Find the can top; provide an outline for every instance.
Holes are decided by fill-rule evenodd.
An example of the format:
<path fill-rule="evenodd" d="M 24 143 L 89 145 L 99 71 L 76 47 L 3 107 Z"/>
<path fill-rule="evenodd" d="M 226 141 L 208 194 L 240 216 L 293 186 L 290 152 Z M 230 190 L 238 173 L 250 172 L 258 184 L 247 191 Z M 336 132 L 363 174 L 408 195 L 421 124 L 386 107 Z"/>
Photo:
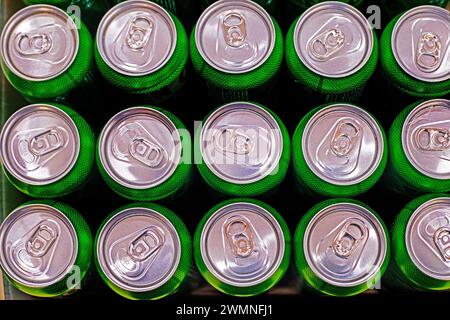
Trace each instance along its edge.
<path fill-rule="evenodd" d="M 80 141 L 78 129 L 70 116 L 60 109 L 54 106 L 46 104 L 35 104 L 21 108 L 7 120 L 0 134 L 0 158 L 6 170 L 18 180 L 31 185 L 46 185 L 58 181 L 70 172 L 77 161 L 80 148 Z"/>
<path fill-rule="evenodd" d="M 181 245 L 179 236 L 174 226 L 168 219 L 158 212 L 147 208 L 136 207 L 126 209 L 118 213 L 108 220 L 99 233 L 96 250 L 99 264 L 106 277 L 117 286 L 129 292 L 148 292 L 159 288 L 171 278 L 177 269 L 181 255 Z"/>
<path fill-rule="evenodd" d="M 269 211 L 255 204 L 246 202 L 239 202 L 227 205 L 219 209 L 208 219 L 201 233 L 201 256 L 208 269 L 217 279 L 226 284 L 238 287 L 247 287 L 257 285 L 268 279 L 276 272 L 280 265 L 284 255 L 285 241 L 283 232 L 279 224 Z"/>
<path fill-rule="evenodd" d="M 117 113 L 105 126 L 100 136 L 98 145 L 101 164 L 111 178 L 121 185 L 133 189 L 147 189 L 161 184 L 171 177 L 180 162 L 182 150 L 180 135 L 176 126 L 166 115 L 155 109 L 147 107 L 133 107 Z"/>
<path fill-rule="evenodd" d="M 244 73 L 254 70 L 263 64 L 271 56 L 275 43 L 275 29 L 274 24 L 269 14 L 259 5 L 253 1 L 245 0 L 222 0 L 214 3 L 205 10 L 200 17 L 197 23 L 195 31 L 195 40 L 197 49 L 204 60 L 212 67 L 223 72 L 235 74 Z"/>
<path fill-rule="evenodd" d="M 392 34 L 391 41 L 391 45 L 395 59 L 402 69 L 411 76 L 417 79 L 428 82 L 438 82 L 450 79 L 450 15 L 448 9 L 427 5 L 413 8 L 402 15 L 395 25 Z"/>
<path fill-rule="evenodd" d="M 210 115 L 203 125 L 200 138 L 200 145 L 203 161 L 212 172 L 223 180 L 236 184 L 247 184 L 259 181 L 275 171 L 279 163 L 283 149 L 283 139 L 280 127 L 276 120 L 268 111 L 254 103 L 246 102 L 232 102 L 219 108 Z"/>
<path fill-rule="evenodd" d="M 313 115 L 306 125 L 302 137 L 302 145 L 303 155 L 308 166 L 321 180 L 337 185 L 351 185 L 356 184 L 370 177 L 380 164 L 384 150 L 384 143 L 381 129 L 373 117 L 362 109 L 353 105 L 340 103 L 327 106 L 321 109 Z"/>
<path fill-rule="evenodd" d="M 378 273 L 385 259 L 387 251 L 387 238 L 381 223 L 368 209 L 353 203 L 340 202 L 326 207 L 319 211 L 310 221 L 304 235 L 304 252 L 308 265 L 319 278 L 332 285 L 340 287 L 353 287 L 368 282 Z"/>
<path fill-rule="evenodd" d="M 59 8 L 47 5 L 31 5 L 19 11 L 10 18 L 3 29 L 0 40 L 2 57 L 9 70 L 19 77 L 31 81 L 42 81 L 54 78 L 65 72 L 73 62 L 77 55 L 79 44 L 79 36 L 77 27 L 72 18 Z"/>
<path fill-rule="evenodd" d="M 402 132 L 402 146 L 406 156 L 411 164 L 420 172 L 429 177 L 442 180 L 450 179 L 450 100 L 440 99 L 434 99 L 423 102 L 410 112 L 403 125 Z"/>
<path fill-rule="evenodd" d="M 96 40 L 99 52 L 104 62 L 112 69 L 121 74 L 129 76 L 142 76 L 151 74 L 162 68 L 172 56 L 176 46 L 177 40 L 177 32 L 173 19 L 167 11 L 155 3 L 149 1 L 137 0 L 129 0 L 118 4 L 108 11 L 101 21 L 97 31 Z"/>
<path fill-rule="evenodd" d="M 55 208 L 44 204 L 31 204 L 17 208 L 5 219 L 0 228 L 0 264 L 7 275 L 15 281 L 27 287 L 44 288 L 56 283 L 65 277 L 71 270 L 75 262 L 78 252 L 78 238 L 73 225 L 64 214 Z"/>
<path fill-rule="evenodd" d="M 299 58 L 306 67 L 316 73 L 325 77 L 334 78 L 339 78 L 352 75 L 365 66 L 373 51 L 373 34 L 369 23 L 362 13 L 352 6 L 345 3 L 334 1 L 327 1 L 327 2 L 316 4 L 304 12 L 297 21 L 294 32 L 294 43 L 296 52 Z"/>
<path fill-rule="evenodd" d="M 450 197 L 441 197 L 432 199 L 424 203 L 415 210 L 408 222 L 406 229 L 405 238 L 408 254 L 417 268 L 430 277 L 445 281 L 450 281 Z"/>

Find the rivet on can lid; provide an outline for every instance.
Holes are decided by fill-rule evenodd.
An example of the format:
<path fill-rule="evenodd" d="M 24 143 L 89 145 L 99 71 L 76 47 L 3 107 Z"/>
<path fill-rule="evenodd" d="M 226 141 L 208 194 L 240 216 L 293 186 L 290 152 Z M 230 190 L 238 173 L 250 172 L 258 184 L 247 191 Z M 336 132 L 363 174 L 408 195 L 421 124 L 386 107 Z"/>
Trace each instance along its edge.
<path fill-rule="evenodd" d="M 129 76 L 144 76 L 155 72 L 163 67 L 172 56 L 176 46 L 177 40 L 177 32 L 173 19 L 167 11 L 155 3 L 149 1 L 135 0 L 131 0 L 120 3 L 107 12 L 100 23 L 97 33 L 96 40 L 99 52 L 103 60 L 112 69 L 121 74 Z"/>
<path fill-rule="evenodd" d="M 251 71 L 259 67 L 268 59 L 272 52 L 275 44 L 275 28 L 272 20 L 269 14 L 260 6 L 252 1 L 244 0 L 239 1 L 233 0 L 228 1 L 217 1 L 207 8 L 200 17 L 197 23 L 195 34 L 196 45 L 203 59 L 212 67 L 218 70 L 228 73 L 243 73 Z"/>
<path fill-rule="evenodd" d="M 403 124 L 402 133 L 402 146 L 407 158 L 418 171 L 429 177 L 443 180 L 450 179 L 450 100 L 440 99 L 434 99 L 423 102 L 412 110 Z"/>
<path fill-rule="evenodd" d="M 120 112 L 111 119 L 104 128 L 99 138 L 99 154 L 102 165 L 110 177 L 123 186 L 135 189 L 145 189 L 157 186 L 169 179 L 176 169 L 180 161 L 182 149 L 180 135 L 174 123 L 165 115 L 158 110 L 147 107 L 133 107 Z"/>
<path fill-rule="evenodd" d="M 275 170 L 279 163 L 283 149 L 283 139 L 279 125 L 273 116 L 263 108 L 250 102 L 234 102 L 223 106 L 212 113 L 205 122 L 201 132 L 200 141 L 201 154 L 204 162 L 215 175 L 228 182 L 238 184 L 247 184 L 261 180 Z"/>
<path fill-rule="evenodd" d="M 181 255 L 181 246 L 179 236 L 175 228 L 169 220 L 157 211 L 146 208 L 135 207 L 126 209 L 113 216 L 103 227 L 99 234 L 97 248 L 98 261 L 103 272 L 109 280 L 122 289 L 132 292 L 146 292 L 154 290 L 160 287 L 172 277 L 178 267 Z"/>
<path fill-rule="evenodd" d="M 450 198 L 446 197 L 432 199 L 424 203 L 415 210 L 408 222 L 406 229 L 405 238 L 408 254 L 417 268 L 427 275 L 433 278 L 445 281 L 450 281 Z"/>
<path fill-rule="evenodd" d="M 369 23 L 362 13 L 352 6 L 345 3 L 333 1 L 328 1 L 313 6 L 301 15 L 295 27 L 294 34 L 294 43 L 297 55 L 306 67 L 316 73 L 325 77 L 334 78 L 339 78 L 352 75 L 365 66 L 373 51 L 373 34 Z"/>
<path fill-rule="evenodd" d="M 353 287 L 369 281 L 378 273 L 386 257 L 387 243 L 386 235 L 380 221 L 367 209 L 357 204 L 341 202 L 331 205 L 318 212 L 310 221 L 304 235 L 304 252 L 308 265 L 319 278 L 328 283 L 340 287 Z"/>
<path fill-rule="evenodd" d="M 315 113 L 305 126 L 302 138 L 302 145 L 303 155 L 308 166 L 318 177 L 327 182 L 338 185 L 352 185 L 360 182 L 370 177 L 380 164 L 384 150 L 384 144 L 381 129 L 372 116 L 360 108 L 349 104 L 332 104 Z M 296 148 L 301 146 L 292 146 Z"/>
<path fill-rule="evenodd" d="M 417 79 L 428 82 L 436 82 L 445 81 L 450 79 L 450 14 L 447 9 L 434 6 L 420 6 L 407 11 L 396 23 L 392 33 L 391 44 L 393 52 L 397 62 L 406 73 Z"/>
<path fill-rule="evenodd" d="M 2 57 L 8 69 L 21 78 L 33 81 L 42 81 L 54 78 L 65 72 L 73 62 L 77 55 L 79 44 L 79 39 L 78 30 L 72 18 L 63 11 L 55 7 L 47 5 L 34 5 L 26 7 L 18 12 L 8 20 L 2 32 L 0 41 Z"/>
<path fill-rule="evenodd" d="M 244 202 L 237 202 L 225 206 L 216 211 L 207 221 L 201 233 L 201 256 L 209 271 L 222 282 L 237 287 L 247 287 L 259 284 L 270 278 L 279 267 L 284 256 L 285 239 L 281 227 L 275 218 L 265 209 L 255 204 Z"/>
<path fill-rule="evenodd" d="M 78 129 L 72 119 L 63 111 L 55 106 L 44 104 L 33 104 L 19 110 L 8 119 L 3 128 L 0 135 L 1 152 L 0 157 L 7 172 L 20 181 L 32 185 L 46 185 L 58 181 L 70 172 L 77 161 L 80 148 L 80 141 Z"/>
<path fill-rule="evenodd" d="M 58 210 L 50 206 L 42 204 L 30 204 L 16 209 L 5 219 L 0 228 L 0 262 L 6 274 L 15 281 L 24 286 L 36 288 L 45 288 L 63 279 L 71 270 L 76 259 L 78 251 L 78 239 L 74 227 L 65 215 Z"/>

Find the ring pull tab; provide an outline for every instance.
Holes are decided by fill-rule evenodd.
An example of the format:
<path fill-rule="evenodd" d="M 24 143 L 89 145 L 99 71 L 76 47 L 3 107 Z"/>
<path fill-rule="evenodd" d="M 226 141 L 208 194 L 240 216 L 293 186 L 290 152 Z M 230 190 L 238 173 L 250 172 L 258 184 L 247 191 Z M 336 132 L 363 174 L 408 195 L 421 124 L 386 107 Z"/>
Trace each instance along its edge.
<path fill-rule="evenodd" d="M 222 152 L 233 153 L 239 155 L 247 155 L 253 151 L 254 147 L 254 143 L 252 138 L 237 129 L 229 129 L 227 128 L 225 129 L 218 130 L 214 136 L 214 140 L 216 149 Z"/>
<path fill-rule="evenodd" d="M 46 224 L 41 224 L 26 243 L 26 250 L 29 255 L 33 257 L 41 257 L 48 253 L 50 249 L 55 242 L 58 236 L 58 232 L 50 226 Z"/>
<path fill-rule="evenodd" d="M 309 49 L 308 51 L 311 56 L 315 59 L 321 61 L 325 61 L 329 60 L 331 56 L 337 52 L 344 46 L 345 40 L 345 36 L 339 28 L 334 28 L 325 31 L 316 36 L 310 40 L 308 45 Z"/>
<path fill-rule="evenodd" d="M 164 150 L 160 147 L 153 143 L 141 137 L 136 137 L 138 138 L 134 138 L 129 146 L 129 152 L 130 156 L 139 162 L 151 168 L 156 168 L 161 164 L 164 159 Z"/>
<path fill-rule="evenodd" d="M 31 153 L 38 157 L 46 155 L 54 152 L 63 147 L 64 143 L 63 139 L 61 135 L 57 129 L 50 129 L 40 134 L 35 136 L 29 140 L 28 148 Z"/>
<path fill-rule="evenodd" d="M 223 23 L 224 37 L 225 41 L 229 46 L 236 47 L 240 47 L 245 43 L 247 35 L 246 30 L 246 25 L 244 17 L 240 14 L 236 12 L 232 12 L 227 14 L 223 19 Z"/>
<path fill-rule="evenodd" d="M 446 227 L 442 227 L 437 230 L 434 235 L 434 242 L 441 255 L 445 262 L 450 262 L 450 228 Z"/>
<path fill-rule="evenodd" d="M 436 70 L 439 66 L 441 62 L 441 40 L 437 35 L 430 32 L 427 32 L 422 34 L 419 42 L 416 62 L 418 66 L 422 71 L 427 72 L 432 72 Z"/>
<path fill-rule="evenodd" d="M 31 33 L 19 33 L 16 37 L 15 48 L 20 55 L 24 56 L 41 55 L 47 53 L 51 49 L 53 44 L 51 36 L 49 34 L 41 33 L 29 34 Z"/>
<path fill-rule="evenodd" d="M 147 16 L 143 14 L 138 14 L 131 19 L 127 32 L 126 41 L 127 45 L 133 50 L 142 50 L 148 45 L 151 34 L 154 28 L 154 22 Z"/>
<path fill-rule="evenodd" d="M 245 258 L 250 256 L 253 251 L 254 247 L 253 237 L 251 229 L 246 220 L 237 218 L 229 222 L 225 227 L 225 235 L 229 243 L 233 253 L 235 257 Z"/>
<path fill-rule="evenodd" d="M 361 131 L 360 126 L 356 123 L 349 120 L 339 122 L 336 128 L 335 132 L 331 141 L 330 148 L 335 155 L 339 157 L 344 157 L 348 156 L 353 149 L 356 144 Z"/>
<path fill-rule="evenodd" d="M 414 139 L 416 144 L 420 150 L 425 151 L 444 151 L 450 149 L 450 131 L 446 129 L 432 128 L 422 128 L 415 133 Z"/>
<path fill-rule="evenodd" d="M 161 231 L 155 228 L 150 228 L 131 241 L 128 247 L 128 255 L 135 261 L 141 262 L 147 260 L 151 256 L 155 254 L 163 245 L 165 240 L 164 235 Z"/>
<path fill-rule="evenodd" d="M 368 229 L 363 222 L 355 219 L 350 219 L 352 220 L 347 221 L 336 236 L 332 242 L 332 247 L 335 254 L 341 258 L 347 259 L 351 257 L 359 247 L 365 243 L 368 237 Z"/>

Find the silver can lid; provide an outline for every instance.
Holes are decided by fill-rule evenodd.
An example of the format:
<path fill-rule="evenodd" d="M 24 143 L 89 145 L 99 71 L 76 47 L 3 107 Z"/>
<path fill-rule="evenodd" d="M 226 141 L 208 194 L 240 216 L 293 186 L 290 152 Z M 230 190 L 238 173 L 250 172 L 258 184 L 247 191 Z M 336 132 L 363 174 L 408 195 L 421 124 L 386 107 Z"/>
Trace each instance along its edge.
<path fill-rule="evenodd" d="M 321 180 L 337 185 L 351 185 L 356 184 L 370 177 L 380 164 L 384 150 L 384 143 L 381 129 L 373 117 L 361 108 L 348 104 L 333 104 L 321 109 L 309 120 L 304 129 L 302 140 L 303 155 L 308 166 Z M 296 149 L 301 146 L 292 146 Z"/>
<path fill-rule="evenodd" d="M 417 79 L 428 82 L 438 82 L 445 81 L 450 79 L 450 14 L 447 9 L 434 6 L 418 6 L 404 13 L 396 23 L 393 30 L 391 40 L 391 45 L 395 59 L 402 69 L 411 76 Z"/>
<path fill-rule="evenodd" d="M 158 110 L 147 107 L 134 107 L 122 111 L 115 115 L 105 126 L 100 136 L 98 145 L 101 164 L 111 178 L 122 186 L 133 189 L 147 189 L 160 185 L 172 176 L 180 161 L 182 151 L 181 138 L 176 126 L 168 117 Z"/>
<path fill-rule="evenodd" d="M 130 292 L 148 292 L 159 288 L 171 278 L 177 269 L 181 255 L 181 246 L 179 236 L 173 224 L 159 212 L 146 208 L 135 207 L 126 209 L 116 214 L 104 225 L 99 234 L 96 250 L 99 264 L 105 276 L 118 287 Z"/>
<path fill-rule="evenodd" d="M 46 185 L 60 180 L 70 172 L 77 161 L 80 149 L 80 139 L 78 129 L 70 116 L 60 109 L 54 106 L 46 104 L 35 104 L 21 108 L 10 117 L 5 124 L 0 134 L 0 140 L 1 148 L 0 157 L 4 167 L 11 175 L 20 181 L 32 185 Z"/>
<path fill-rule="evenodd" d="M 405 238 L 408 254 L 417 268 L 430 277 L 445 281 L 450 281 L 450 197 L 441 197 L 432 199 L 424 203 L 415 210 L 408 222 L 406 229 Z"/>
<path fill-rule="evenodd" d="M 72 224 L 64 214 L 55 208 L 44 204 L 30 204 L 18 208 L 6 217 L 0 228 L 0 263 L 5 273 L 15 281 L 26 287 L 39 288 L 45 288 L 63 279 L 72 269 L 78 253 L 78 240 L 76 232 Z"/>
<path fill-rule="evenodd" d="M 269 14 L 259 5 L 253 1 L 245 0 L 222 0 L 214 3 L 203 12 L 198 21 L 196 26 L 195 37 L 196 46 L 203 59 L 212 67 L 223 72 L 235 74 L 244 73 L 254 70 L 263 64 L 271 56 L 275 43 L 275 28 L 272 20 Z"/>
<path fill-rule="evenodd" d="M 73 62 L 77 55 L 79 46 L 79 37 L 77 28 L 73 20 L 62 10 L 52 6 L 46 5 L 31 5 L 19 11 L 10 18 L 3 29 L 0 40 L 1 46 L 1 53 L 7 68 L 20 78 L 32 81 L 42 81 L 54 78 L 65 72 Z"/>
<path fill-rule="evenodd" d="M 227 205 L 219 209 L 208 219 L 201 233 L 201 256 L 208 269 L 217 279 L 226 284 L 238 287 L 247 287 L 260 284 L 272 276 L 278 269 L 284 256 L 285 241 L 283 232 L 279 224 L 269 211 L 253 203 L 239 202 Z"/>
<path fill-rule="evenodd" d="M 313 6 L 303 13 L 296 24 L 294 32 L 294 43 L 296 52 L 299 58 L 306 67 L 316 73 L 325 77 L 334 78 L 339 78 L 348 76 L 353 74 L 365 66 L 373 51 L 373 34 L 369 22 L 360 11 L 348 4 L 334 1 L 327 1 Z"/>
<path fill-rule="evenodd" d="M 247 184 L 259 181 L 271 174 L 277 169 L 283 149 L 283 139 L 281 130 L 279 125 L 273 116 L 263 108 L 255 104 L 247 102 L 233 102 L 219 108 L 210 115 L 203 125 L 200 138 L 200 145 L 203 161 L 212 172 L 221 179 L 234 184 Z"/>
<path fill-rule="evenodd" d="M 177 32 L 173 19 L 167 11 L 155 3 L 149 1 L 135 0 L 129 0 L 118 4 L 108 11 L 101 21 L 97 31 L 96 40 L 99 52 L 104 62 L 112 69 L 121 74 L 129 76 L 144 76 L 155 72 L 163 67 L 171 57 L 175 49 L 177 41 Z"/>
<path fill-rule="evenodd" d="M 432 99 L 424 102 L 416 107 L 410 112 L 403 125 L 402 132 L 402 147 L 410 163 L 421 173 L 429 177 L 442 180 L 450 179 L 450 100 L 440 99 Z"/>
<path fill-rule="evenodd" d="M 327 283 L 340 287 L 353 287 L 370 281 L 379 271 L 386 257 L 387 249 L 387 237 L 380 221 L 367 209 L 357 204 L 341 202 L 326 207 L 318 212 L 310 221 L 304 235 L 304 252 L 308 265 L 318 277 Z"/>

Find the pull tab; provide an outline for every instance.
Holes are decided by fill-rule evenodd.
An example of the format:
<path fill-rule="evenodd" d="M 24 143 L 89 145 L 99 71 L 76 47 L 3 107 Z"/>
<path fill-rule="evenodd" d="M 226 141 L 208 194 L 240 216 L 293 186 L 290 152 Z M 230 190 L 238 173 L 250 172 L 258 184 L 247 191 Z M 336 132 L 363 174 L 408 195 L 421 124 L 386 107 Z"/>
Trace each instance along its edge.
<path fill-rule="evenodd" d="M 368 229 L 363 222 L 355 219 L 349 219 L 344 225 L 336 236 L 332 242 L 332 247 L 336 255 L 342 258 L 346 259 L 350 258 L 361 245 L 365 243 L 368 237 Z"/>
<path fill-rule="evenodd" d="M 441 62 L 441 40 L 437 35 L 430 32 L 425 32 L 427 33 L 422 33 L 419 43 L 418 47 L 416 63 L 421 70 L 425 72 L 432 72 L 436 70 L 439 66 Z"/>
<path fill-rule="evenodd" d="M 339 122 L 337 126 L 333 137 L 330 146 L 330 148 L 336 156 L 343 157 L 347 156 L 351 152 L 355 145 L 361 130 L 358 124 L 349 120 Z"/>
<path fill-rule="evenodd" d="M 20 55 L 24 56 L 41 55 L 47 53 L 51 49 L 53 44 L 51 36 L 49 34 L 41 33 L 36 33 L 32 34 L 26 33 L 20 33 L 16 36 L 15 47 L 16 50 Z"/>
<path fill-rule="evenodd" d="M 38 135 L 33 137 L 29 142 L 29 149 L 34 155 L 39 156 L 43 156 L 54 152 L 59 149 L 63 146 L 64 142 L 61 136 L 58 131 L 59 130 L 53 129 L 44 132 Z"/>
<path fill-rule="evenodd" d="M 234 216 L 227 220 L 224 225 L 223 228 L 224 239 L 227 244 L 229 249 L 225 248 L 225 259 L 230 271 L 236 274 L 245 274 L 247 275 L 258 271 L 266 264 L 268 256 L 268 252 L 266 247 L 249 220 L 242 216 Z"/>
<path fill-rule="evenodd" d="M 129 152 L 131 157 L 148 167 L 153 168 L 159 166 L 164 159 L 164 154 L 162 148 L 150 142 L 143 138 L 138 137 L 133 140 L 129 147 Z"/>
<path fill-rule="evenodd" d="M 33 257 L 41 257 L 48 253 L 50 249 L 55 242 L 58 236 L 58 232 L 50 226 L 46 224 L 41 224 L 33 234 L 26 244 L 26 250 L 29 255 Z"/>
<path fill-rule="evenodd" d="M 345 36 L 339 28 L 333 28 L 325 31 L 316 36 L 309 41 L 309 54 L 314 58 L 320 61 L 327 61 L 330 57 L 341 49 L 344 45 L 345 40 Z"/>
<path fill-rule="evenodd" d="M 147 259 L 157 251 L 161 248 L 164 243 L 164 235 L 157 229 L 148 229 L 131 242 L 128 248 L 128 254 L 133 260 L 141 262 Z"/>
<path fill-rule="evenodd" d="M 446 129 L 432 128 L 422 128 L 415 132 L 414 140 L 416 144 L 420 150 L 425 151 L 444 151 L 450 149 L 450 131 Z"/>
<path fill-rule="evenodd" d="M 125 278 L 132 281 L 136 281 L 145 276 L 147 272 L 153 264 L 165 242 L 165 236 L 163 230 L 155 226 L 151 226 L 119 239 L 111 245 L 110 255 L 118 272 Z"/>
<path fill-rule="evenodd" d="M 148 45 L 151 34 L 154 28 L 154 22 L 147 16 L 143 14 L 139 14 L 134 16 L 129 23 L 129 27 L 128 27 L 126 40 L 127 44 L 131 49 L 136 50 L 142 50 Z"/>
<path fill-rule="evenodd" d="M 441 255 L 445 262 L 450 262 L 450 228 L 446 227 L 442 227 L 435 232 L 434 237 L 434 242 Z"/>
<path fill-rule="evenodd" d="M 239 47 L 244 44 L 247 36 L 246 31 L 246 25 L 244 17 L 240 14 L 236 12 L 232 13 L 228 13 L 223 19 L 224 41 L 230 46 L 235 47 Z"/>
<path fill-rule="evenodd" d="M 232 129 L 227 128 L 218 130 L 214 136 L 214 140 L 216 149 L 222 152 L 233 153 L 239 155 L 246 155 L 250 153 L 254 148 L 254 143 L 251 137 L 242 132 L 238 129 Z"/>

